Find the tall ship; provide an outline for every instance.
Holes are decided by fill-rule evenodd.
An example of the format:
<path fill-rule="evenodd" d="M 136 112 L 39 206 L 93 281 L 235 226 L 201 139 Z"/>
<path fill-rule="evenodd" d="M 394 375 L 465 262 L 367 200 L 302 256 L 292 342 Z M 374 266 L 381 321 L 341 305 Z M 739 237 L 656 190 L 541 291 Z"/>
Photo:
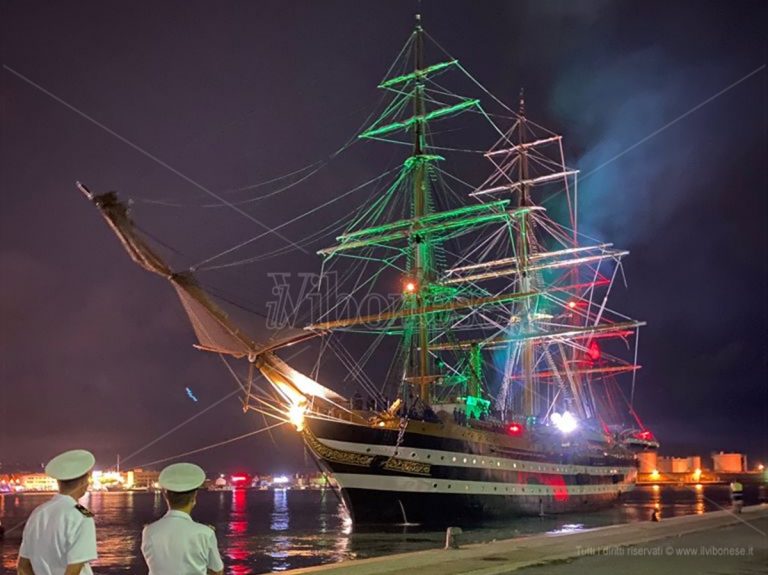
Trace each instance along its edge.
<path fill-rule="evenodd" d="M 202 288 L 193 271 L 172 270 L 152 241 L 133 224 L 127 205 L 113 192 L 98 195 L 79 188 L 96 205 L 135 263 L 172 283 L 194 328 L 199 349 L 241 361 L 243 376 L 237 378 L 246 411 L 260 412 L 293 427 L 321 468 L 333 477 L 354 523 L 467 523 L 499 517 L 587 511 L 610 505 L 635 486 L 637 451 L 657 449 L 657 441 L 630 406 L 637 372 L 637 335 L 642 323 L 608 308 L 608 296 L 622 274 L 621 261 L 629 252 L 582 235 L 578 225 L 577 171 L 566 166 L 562 138 L 528 119 L 523 94 L 512 109 L 491 95 L 452 57 L 425 62 L 425 43 L 433 44 L 418 18 L 415 29 L 380 87 L 384 95 L 381 113 L 358 133 L 357 141 L 376 141 L 402 151 L 400 164 L 367 203 L 354 209 L 341 235 L 319 250 L 318 299 L 306 324 L 289 326 L 272 337 L 254 337 L 252 326 L 238 324 L 222 302 Z M 448 168 L 453 152 L 474 153 L 439 145 L 441 133 L 460 116 L 492 125 L 492 146 L 479 152 L 489 175 L 474 186 Z M 478 98 L 462 97 L 446 86 L 450 74 L 466 78 L 506 114 L 491 116 Z M 319 349 L 316 369 L 307 374 L 291 366 L 289 349 L 311 344 Z M 345 378 L 323 377 L 322 364 L 330 355 L 346 367 Z"/>

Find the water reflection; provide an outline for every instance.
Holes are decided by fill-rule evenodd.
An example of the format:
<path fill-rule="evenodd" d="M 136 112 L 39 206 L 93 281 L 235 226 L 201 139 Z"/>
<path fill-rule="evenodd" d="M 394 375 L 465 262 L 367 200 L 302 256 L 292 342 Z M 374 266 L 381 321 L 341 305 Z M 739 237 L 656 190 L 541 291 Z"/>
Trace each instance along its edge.
<path fill-rule="evenodd" d="M 705 511 L 705 504 L 703 491 L 703 487 L 700 483 L 695 486 L 696 493 L 695 514 L 703 514 Z"/>
<path fill-rule="evenodd" d="M 162 513 L 165 508 L 165 501 L 160 491 L 154 491 L 153 494 L 153 511 L 155 515 L 159 517 Z"/>
<path fill-rule="evenodd" d="M 247 541 L 248 525 L 248 518 L 247 491 L 243 489 L 236 489 L 231 492 L 231 500 L 230 520 L 228 524 L 228 531 L 227 546 L 225 554 L 230 564 L 229 574 L 237 575 L 245 575 L 249 573 L 248 562 L 250 554 Z"/>
<path fill-rule="evenodd" d="M 289 528 L 290 520 L 288 505 L 287 489 L 275 489 L 273 497 L 273 508 L 271 516 L 270 531 L 283 532 Z M 288 569 L 291 564 L 287 561 L 292 547 L 290 538 L 284 535 L 278 535 L 273 537 L 273 546 L 268 555 L 273 559 L 272 566 L 272 571 L 283 571 Z"/>
<path fill-rule="evenodd" d="M 336 493 L 331 490 L 319 491 L 286 490 L 274 491 L 238 490 L 217 492 L 201 492 L 193 515 L 197 521 L 216 524 L 220 546 L 228 575 L 244 575 L 299 568 L 353 558 L 363 558 L 401 552 L 439 548 L 444 542 L 444 531 L 416 527 L 376 528 L 355 528 Z M 626 494 L 620 505 L 608 510 L 580 515 L 520 518 L 487 524 L 481 528 L 465 529 L 463 538 L 468 544 L 545 532 L 564 533 L 611 524 L 650 520 L 651 511 L 658 505 L 663 517 L 706 512 L 730 506 L 728 486 L 704 485 L 700 488 L 665 486 L 656 489 L 642 488 Z M 139 550 L 142 526 L 165 514 L 165 504 L 161 495 L 149 493 L 96 493 L 85 503 L 95 511 L 100 558 L 93 571 L 102 575 L 129 575 L 147 572 Z M 3 523 L 7 526 L 23 523 L 35 507 L 48 499 L 50 494 L 5 495 L 0 502 Z M 13 572 L 21 536 L 20 528 L 10 532 L 0 544 L 0 572 Z M 745 495 L 749 503 L 757 497 L 756 493 Z"/>
<path fill-rule="evenodd" d="M 336 539 L 332 555 L 333 561 L 341 561 L 345 559 L 353 558 L 356 556 L 349 551 L 350 547 L 350 535 L 352 534 L 353 526 L 352 519 L 344 505 L 339 501 L 336 511 L 336 515 L 341 523 L 340 534 Z"/>
<path fill-rule="evenodd" d="M 320 496 L 320 533 L 325 534 L 328 530 L 327 502 L 327 490 L 323 489 Z"/>
<path fill-rule="evenodd" d="M 662 518 L 661 509 L 661 489 L 659 485 L 653 485 L 652 488 L 651 509 L 648 517 L 652 519 L 654 516 L 654 511 L 656 512 L 655 517 L 660 520 Z"/>
<path fill-rule="evenodd" d="M 287 490 L 283 489 L 275 489 L 273 499 L 273 512 L 272 510 L 270 529 L 273 531 L 283 531 L 289 528 L 289 516 L 288 507 Z"/>

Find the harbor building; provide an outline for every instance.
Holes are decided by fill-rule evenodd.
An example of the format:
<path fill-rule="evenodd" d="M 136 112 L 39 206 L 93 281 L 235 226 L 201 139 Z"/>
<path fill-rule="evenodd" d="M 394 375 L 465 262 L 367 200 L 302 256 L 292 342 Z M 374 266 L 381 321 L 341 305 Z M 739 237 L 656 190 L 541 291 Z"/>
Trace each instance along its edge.
<path fill-rule="evenodd" d="M 746 455 L 739 453 L 721 451 L 717 453 L 712 453 L 713 469 L 715 472 L 728 473 L 740 473 L 748 469 Z"/>
<path fill-rule="evenodd" d="M 58 485 L 56 480 L 43 473 L 24 474 L 21 478 L 21 484 L 24 491 L 58 491 Z"/>

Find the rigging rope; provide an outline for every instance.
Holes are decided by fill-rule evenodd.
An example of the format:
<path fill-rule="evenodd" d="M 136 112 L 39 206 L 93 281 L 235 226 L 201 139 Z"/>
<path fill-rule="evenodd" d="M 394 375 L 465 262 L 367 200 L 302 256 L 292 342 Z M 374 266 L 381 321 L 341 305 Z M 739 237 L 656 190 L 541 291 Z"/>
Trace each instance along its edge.
<path fill-rule="evenodd" d="M 245 187 L 226 190 L 221 192 L 222 195 L 227 194 L 231 194 L 251 189 L 255 189 L 297 175 L 317 166 L 319 166 L 310 175 L 316 173 L 323 164 L 323 160 L 319 160 L 298 169 Z M 192 204 L 175 202 L 165 199 L 157 199 L 132 196 L 133 201 L 144 204 L 168 207 L 189 208 L 200 208 L 221 207 L 224 205 L 219 203 L 213 204 Z M 309 177 L 308 175 L 299 180 L 278 191 L 283 191 Z M 272 192 L 264 196 L 257 197 L 255 201 L 274 195 L 279 192 Z M 234 205 L 242 205 L 252 200 L 246 200 L 239 202 L 233 202 Z"/>
<path fill-rule="evenodd" d="M 284 420 L 260 429 L 250 432 L 225 440 L 196 449 L 180 453 L 164 458 L 142 464 L 140 467 L 143 468 L 162 463 L 190 455 L 195 454 L 228 444 L 256 435 L 287 423 Z"/>
<path fill-rule="evenodd" d="M 224 264 L 213 266 L 200 267 L 212 261 L 239 249 L 254 242 L 268 234 L 270 232 L 263 232 L 219 253 L 209 257 L 194 265 L 190 269 L 193 271 L 199 268 L 203 270 L 210 270 L 227 268 L 252 262 L 254 258 L 248 258 Z M 272 232 L 281 229 L 322 209 L 344 198 L 391 173 L 394 170 L 389 170 L 382 174 L 340 195 L 336 196 L 320 205 L 281 224 L 272 228 Z"/>
<path fill-rule="evenodd" d="M 240 390 L 236 389 L 192 416 L 175 426 L 171 429 L 132 453 L 122 459 L 122 464 L 136 455 L 142 452 L 195 419 L 217 406 L 236 394 L 240 392 Z"/>

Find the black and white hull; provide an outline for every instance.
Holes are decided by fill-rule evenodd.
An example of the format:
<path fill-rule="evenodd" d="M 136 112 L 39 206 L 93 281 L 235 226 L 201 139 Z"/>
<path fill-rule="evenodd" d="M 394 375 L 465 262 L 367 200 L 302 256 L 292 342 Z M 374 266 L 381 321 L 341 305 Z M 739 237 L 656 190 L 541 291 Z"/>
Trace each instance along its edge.
<path fill-rule="evenodd" d="M 600 453 L 598 457 L 578 452 L 548 453 L 527 450 L 527 441 L 494 433 L 448 424 L 409 421 L 404 433 L 395 428 L 381 428 L 339 421 L 311 420 L 303 433 L 304 441 L 323 467 L 335 478 L 348 509 L 356 524 L 407 523 L 438 524 L 477 522 L 502 517 L 587 511 L 609 506 L 634 487 L 636 469 L 632 456 L 618 457 Z"/>

